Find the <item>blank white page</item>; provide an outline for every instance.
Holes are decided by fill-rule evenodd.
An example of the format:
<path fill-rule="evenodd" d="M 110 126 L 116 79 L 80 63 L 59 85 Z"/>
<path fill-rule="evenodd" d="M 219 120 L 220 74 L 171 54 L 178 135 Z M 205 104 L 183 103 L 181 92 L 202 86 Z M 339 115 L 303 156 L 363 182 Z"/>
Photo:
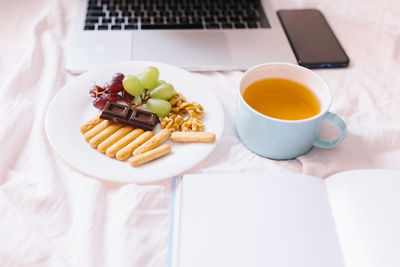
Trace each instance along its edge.
<path fill-rule="evenodd" d="M 337 267 L 344 266 L 340 248 L 338 242 L 323 180 L 318 178 L 288 173 L 276 173 L 274 174 L 211 174 L 189 175 L 184 176 L 181 183 L 179 232 L 177 240 L 178 252 L 176 261 L 171 265 L 182 267 L 259 267 L 263 266 L 284 267 Z"/>
<path fill-rule="evenodd" d="M 400 267 L 400 172 L 384 170 L 365 170 L 363 171 L 354 171 L 341 173 L 333 176 L 327 179 L 326 183 L 328 191 L 340 241 L 346 264 L 349 267 Z"/>

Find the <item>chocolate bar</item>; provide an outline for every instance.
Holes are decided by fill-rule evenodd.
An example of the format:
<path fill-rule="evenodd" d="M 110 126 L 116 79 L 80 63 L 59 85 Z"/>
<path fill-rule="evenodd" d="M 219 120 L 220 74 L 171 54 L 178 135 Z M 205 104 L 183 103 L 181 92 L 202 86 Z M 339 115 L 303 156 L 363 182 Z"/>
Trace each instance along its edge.
<path fill-rule="evenodd" d="M 158 118 L 156 114 L 140 109 L 132 109 L 128 106 L 116 103 L 108 102 L 101 113 L 100 118 L 132 126 L 136 128 L 140 128 L 144 130 L 153 130 L 158 122 Z"/>

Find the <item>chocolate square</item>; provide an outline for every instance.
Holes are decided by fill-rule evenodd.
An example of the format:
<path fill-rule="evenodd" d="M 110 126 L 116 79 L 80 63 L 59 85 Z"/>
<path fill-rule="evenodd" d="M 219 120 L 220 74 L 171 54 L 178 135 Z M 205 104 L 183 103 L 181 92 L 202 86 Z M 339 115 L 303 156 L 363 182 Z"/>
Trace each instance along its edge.
<path fill-rule="evenodd" d="M 129 122 L 138 125 L 135 127 L 141 128 L 145 130 L 152 130 L 158 122 L 158 117 L 153 113 L 144 110 L 138 109 L 134 109 L 129 119 Z"/>
<path fill-rule="evenodd" d="M 115 121 L 119 119 L 124 120 L 126 120 L 127 119 L 130 108 L 127 106 L 116 103 L 108 102 L 105 107 L 100 117 L 106 119 L 112 118 Z"/>

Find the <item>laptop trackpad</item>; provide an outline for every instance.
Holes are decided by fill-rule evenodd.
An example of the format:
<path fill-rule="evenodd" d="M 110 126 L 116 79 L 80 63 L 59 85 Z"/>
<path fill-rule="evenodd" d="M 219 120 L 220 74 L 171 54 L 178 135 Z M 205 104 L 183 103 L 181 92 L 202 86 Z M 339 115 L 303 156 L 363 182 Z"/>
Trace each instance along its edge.
<path fill-rule="evenodd" d="M 147 30 L 143 31 L 138 31 L 133 33 L 132 60 L 143 60 L 163 62 L 178 66 L 193 67 L 207 65 L 219 66 L 233 63 L 230 55 L 230 51 L 227 39 L 223 32 L 209 31 L 208 32 L 202 31 L 170 30 Z"/>

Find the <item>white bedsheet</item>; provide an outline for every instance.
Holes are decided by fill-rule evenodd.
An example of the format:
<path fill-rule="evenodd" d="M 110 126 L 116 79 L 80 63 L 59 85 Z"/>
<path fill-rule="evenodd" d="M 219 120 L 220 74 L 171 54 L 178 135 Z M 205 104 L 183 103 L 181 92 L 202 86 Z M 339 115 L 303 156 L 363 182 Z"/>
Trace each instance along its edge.
<path fill-rule="evenodd" d="M 65 48 L 77 1 L 45 0 L 17 1 L 0 1 L 0 109 L 0 226 L 0 266 L 166 266 L 170 217 L 171 179 L 145 185 L 111 183 L 88 177 L 68 167 L 53 151 L 46 137 L 44 125 L 45 112 L 52 98 L 70 78 L 65 69 Z M 330 109 L 346 121 L 349 135 L 339 147 L 329 150 L 314 148 L 307 154 L 291 161 L 274 161 L 259 157 L 250 152 L 239 142 L 234 130 L 236 96 L 235 89 L 243 72 L 226 72 L 194 73 L 216 91 L 224 108 L 226 121 L 222 140 L 210 157 L 187 173 L 245 172 L 249 171 L 286 170 L 324 177 L 345 170 L 364 168 L 400 169 L 400 2 L 396 0 L 313 0 L 273 0 L 275 8 L 318 8 L 324 13 L 351 60 L 350 67 L 342 69 L 316 70 L 330 87 L 333 94 L 333 103 Z M 329 137 L 335 135 L 328 126 L 323 128 L 322 136 Z"/>

